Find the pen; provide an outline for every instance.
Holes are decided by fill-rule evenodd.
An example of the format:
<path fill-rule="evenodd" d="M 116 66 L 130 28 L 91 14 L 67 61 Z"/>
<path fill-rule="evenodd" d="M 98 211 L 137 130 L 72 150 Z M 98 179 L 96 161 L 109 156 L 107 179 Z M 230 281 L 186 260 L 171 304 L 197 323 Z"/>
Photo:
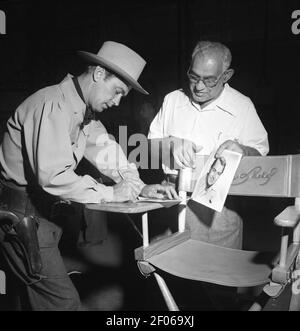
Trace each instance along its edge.
<path fill-rule="evenodd" d="M 121 171 L 119 170 L 118 169 L 118 173 L 122 179 L 123 181 L 125 178 Z"/>

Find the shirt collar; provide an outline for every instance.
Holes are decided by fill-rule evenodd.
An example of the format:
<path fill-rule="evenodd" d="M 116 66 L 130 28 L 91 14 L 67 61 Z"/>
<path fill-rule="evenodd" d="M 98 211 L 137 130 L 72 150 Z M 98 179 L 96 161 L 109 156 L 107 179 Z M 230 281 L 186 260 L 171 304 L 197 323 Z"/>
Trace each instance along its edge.
<path fill-rule="evenodd" d="M 80 125 L 80 127 L 83 122 L 85 117 L 87 106 L 78 93 L 75 87 L 74 83 L 72 79 L 74 77 L 70 74 L 67 74 L 67 75 L 59 85 L 62 92 L 64 96 L 70 106 L 75 117 Z M 90 128 L 89 122 L 85 125 L 81 129 L 85 135 L 88 135 Z"/>
<path fill-rule="evenodd" d="M 202 109 L 200 105 L 196 103 L 191 101 L 192 105 L 199 111 L 207 112 L 208 111 L 217 111 L 219 110 L 224 112 L 232 116 L 235 116 L 231 110 L 230 102 L 229 101 L 227 95 L 228 95 L 228 91 L 230 87 L 229 84 L 226 83 L 223 90 L 217 99 L 216 99 L 208 105 Z"/>
<path fill-rule="evenodd" d="M 72 80 L 73 76 L 70 74 L 68 74 L 59 85 L 64 96 L 68 101 L 71 105 L 73 112 L 78 116 L 82 115 L 82 119 L 83 119 L 86 109 L 86 105 L 76 90 L 75 86 Z"/>

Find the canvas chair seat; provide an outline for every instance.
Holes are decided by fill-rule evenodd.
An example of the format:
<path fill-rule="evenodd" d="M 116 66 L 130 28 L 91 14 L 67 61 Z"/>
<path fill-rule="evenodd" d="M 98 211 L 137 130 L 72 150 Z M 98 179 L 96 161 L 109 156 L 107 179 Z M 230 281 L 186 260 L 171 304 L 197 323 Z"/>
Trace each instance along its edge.
<path fill-rule="evenodd" d="M 154 266 L 168 273 L 179 277 L 188 279 L 235 287 L 250 287 L 265 284 L 269 282 L 272 268 L 272 262 L 269 257 L 255 251 L 247 251 L 228 248 L 218 246 L 192 239 L 189 239 L 161 253 L 148 258 L 147 261 Z"/>

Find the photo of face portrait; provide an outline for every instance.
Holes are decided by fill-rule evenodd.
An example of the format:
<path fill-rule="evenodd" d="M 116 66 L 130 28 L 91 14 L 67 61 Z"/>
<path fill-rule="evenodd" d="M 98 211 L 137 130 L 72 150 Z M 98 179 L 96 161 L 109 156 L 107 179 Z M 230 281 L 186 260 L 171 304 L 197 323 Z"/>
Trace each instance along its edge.
<path fill-rule="evenodd" d="M 207 174 L 206 179 L 206 188 L 208 189 L 216 183 L 219 178 L 223 173 L 225 169 L 226 165 L 226 160 L 223 156 L 216 158 Z"/>
<path fill-rule="evenodd" d="M 191 198 L 195 201 L 219 212 L 221 212 L 223 207 L 236 171 L 241 159 L 242 155 L 238 153 L 227 150 L 225 150 L 219 158 L 215 158 L 215 152 L 212 153 L 203 168 L 198 179 L 193 193 Z"/>
<path fill-rule="evenodd" d="M 214 201 L 218 201 L 221 197 L 219 197 L 221 191 L 215 190 L 214 187 L 215 183 L 219 180 L 220 177 L 224 172 L 226 165 L 226 159 L 222 156 L 217 158 L 216 158 L 212 164 L 206 176 L 206 187 L 205 194 L 209 203 L 214 205 Z"/>

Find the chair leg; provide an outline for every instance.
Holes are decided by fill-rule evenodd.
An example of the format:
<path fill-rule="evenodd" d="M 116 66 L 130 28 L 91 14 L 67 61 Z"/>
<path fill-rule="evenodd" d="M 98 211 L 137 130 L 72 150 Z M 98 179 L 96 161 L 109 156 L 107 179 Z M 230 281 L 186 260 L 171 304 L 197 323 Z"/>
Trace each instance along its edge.
<path fill-rule="evenodd" d="M 258 303 L 255 302 L 249 309 L 248 311 L 262 311 L 262 306 Z"/>
<path fill-rule="evenodd" d="M 271 301 L 271 297 L 266 294 L 267 293 L 261 292 L 263 293 L 259 293 L 261 294 L 257 296 L 254 302 L 248 310 L 249 311 L 262 311 L 267 304 L 270 299 Z"/>
<path fill-rule="evenodd" d="M 296 269 L 293 274 L 294 278 L 294 280 L 292 286 L 292 292 L 290 304 L 289 309 L 289 311 L 300 311 L 300 279 L 299 256 L 298 257 L 296 265 Z"/>
<path fill-rule="evenodd" d="M 256 296 L 255 300 L 251 306 L 248 310 L 249 311 L 257 311 L 272 310 L 277 306 L 281 306 L 275 303 L 279 301 L 280 301 L 280 296 L 284 291 L 284 287 L 279 285 L 274 284 L 265 285 L 260 294 Z"/>
<path fill-rule="evenodd" d="M 173 297 L 164 280 L 161 276 L 156 273 L 154 273 L 154 275 L 158 284 L 165 301 L 169 311 L 179 311 L 179 309 Z"/>
<path fill-rule="evenodd" d="M 292 293 L 289 309 L 289 311 L 300 311 L 300 293 Z"/>

